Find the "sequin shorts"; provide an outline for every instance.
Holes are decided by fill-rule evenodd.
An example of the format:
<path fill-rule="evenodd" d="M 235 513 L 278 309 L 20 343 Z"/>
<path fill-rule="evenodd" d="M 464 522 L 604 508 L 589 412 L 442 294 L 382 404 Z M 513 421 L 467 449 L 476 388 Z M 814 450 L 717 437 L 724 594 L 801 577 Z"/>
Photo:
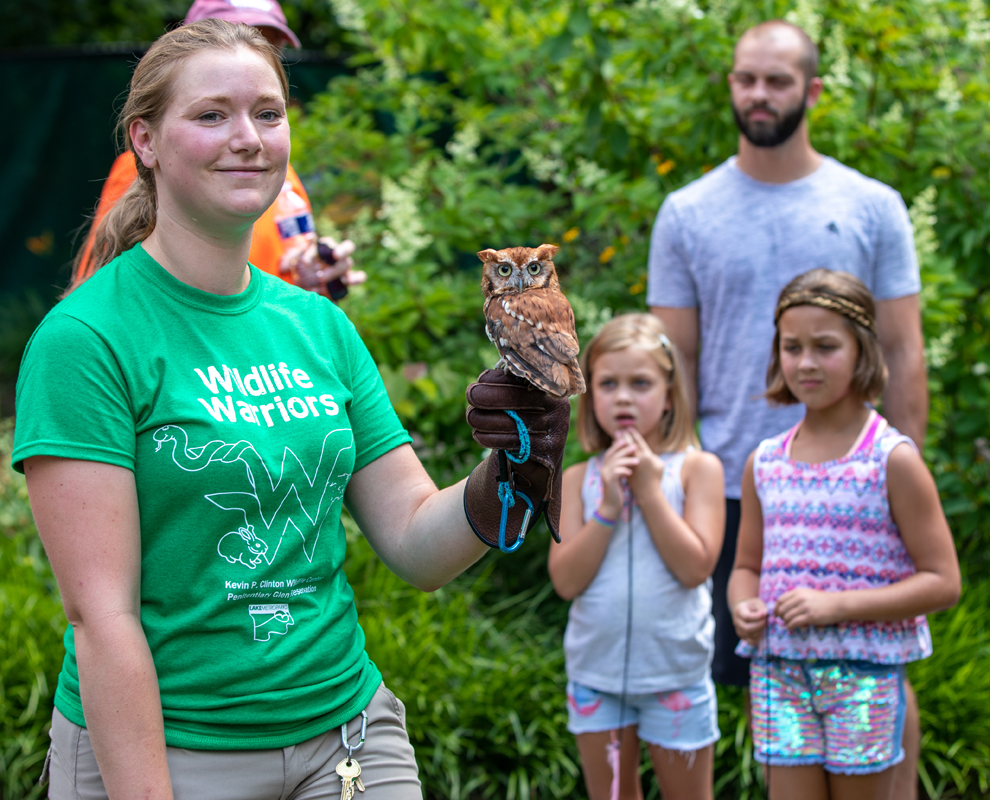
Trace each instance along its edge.
<path fill-rule="evenodd" d="M 761 763 L 776 766 L 823 765 L 828 773 L 863 774 L 883 771 L 905 758 L 901 744 L 905 710 L 904 665 L 882 665 L 859 661 L 799 661 L 775 658 L 753 658 L 750 679 L 755 759 Z"/>

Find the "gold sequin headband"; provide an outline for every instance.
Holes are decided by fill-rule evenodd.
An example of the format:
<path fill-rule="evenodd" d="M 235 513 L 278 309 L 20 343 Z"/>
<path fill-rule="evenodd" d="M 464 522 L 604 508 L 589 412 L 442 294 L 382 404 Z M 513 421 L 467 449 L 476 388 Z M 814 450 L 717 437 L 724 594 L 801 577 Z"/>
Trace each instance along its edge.
<path fill-rule="evenodd" d="M 876 334 L 876 324 L 865 308 L 842 298 L 830 295 L 807 292 L 798 292 L 787 295 L 780 300 L 775 311 L 774 322 L 775 326 L 779 324 L 779 319 L 783 312 L 795 306 L 810 305 L 822 308 L 836 312 L 852 320 Z"/>

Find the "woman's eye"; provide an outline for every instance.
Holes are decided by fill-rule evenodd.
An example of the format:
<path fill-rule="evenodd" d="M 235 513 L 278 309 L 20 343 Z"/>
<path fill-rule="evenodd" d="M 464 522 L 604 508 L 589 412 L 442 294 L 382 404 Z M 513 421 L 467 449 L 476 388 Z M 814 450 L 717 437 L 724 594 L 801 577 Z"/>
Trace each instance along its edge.
<path fill-rule="evenodd" d="M 637 388 L 648 388 L 653 384 L 649 380 L 645 379 L 636 379 L 632 384 Z"/>
<path fill-rule="evenodd" d="M 265 121 L 269 121 L 274 122 L 279 120 L 282 116 L 279 112 L 272 110 L 262 111 L 259 117 Z"/>
<path fill-rule="evenodd" d="M 614 380 L 610 379 L 603 379 L 598 384 L 599 388 L 606 389 L 611 389 L 616 385 Z"/>
<path fill-rule="evenodd" d="M 217 121 L 221 118 L 219 113 L 214 111 L 209 111 L 211 112 L 206 112 L 200 115 L 198 119 L 202 121 L 209 122 L 213 122 Z"/>
<path fill-rule="evenodd" d="M 541 266 L 539 262 L 531 262 L 528 266 L 528 270 L 531 275 L 537 275 L 541 270 Z"/>
<path fill-rule="evenodd" d="M 497 271 L 500 276 L 507 277 L 511 274 L 512 270 L 510 265 L 505 264 L 498 264 Z"/>

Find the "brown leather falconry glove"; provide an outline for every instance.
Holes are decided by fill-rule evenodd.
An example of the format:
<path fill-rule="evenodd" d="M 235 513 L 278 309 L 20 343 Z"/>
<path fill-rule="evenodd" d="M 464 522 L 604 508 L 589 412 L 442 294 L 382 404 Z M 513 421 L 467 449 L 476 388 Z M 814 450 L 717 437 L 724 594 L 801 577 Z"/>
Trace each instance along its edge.
<path fill-rule="evenodd" d="M 500 369 L 489 369 L 480 375 L 478 381 L 467 388 L 468 409 L 466 418 L 473 430 L 473 437 L 481 446 L 492 449 L 491 455 L 471 473 L 465 489 L 464 500 L 465 513 L 475 533 L 488 545 L 509 552 L 516 549 L 544 512 L 552 536 L 558 543 L 561 500 L 562 458 L 570 420 L 570 404 L 567 398 L 553 397 L 535 388 L 528 382 Z"/>

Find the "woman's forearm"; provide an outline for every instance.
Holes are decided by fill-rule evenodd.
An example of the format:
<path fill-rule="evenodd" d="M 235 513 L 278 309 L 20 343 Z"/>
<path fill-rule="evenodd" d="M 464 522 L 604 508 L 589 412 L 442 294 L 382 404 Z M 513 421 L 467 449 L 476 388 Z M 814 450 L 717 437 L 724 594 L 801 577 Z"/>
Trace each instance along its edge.
<path fill-rule="evenodd" d="M 126 614 L 96 620 L 91 624 L 77 622 L 74 626 L 74 637 L 82 700 L 88 732 L 109 799 L 171 800 L 172 792 L 168 769 L 160 696 L 155 667 L 140 621 L 133 615 Z"/>
<path fill-rule="evenodd" d="M 379 538 L 372 542 L 379 555 L 392 571 L 409 583 L 425 591 L 433 591 L 444 585 L 482 557 L 490 549 L 471 529 L 464 511 L 464 496 L 465 480 L 439 491 L 432 484 L 422 487 L 418 501 L 411 508 L 406 524 L 380 549 Z"/>

